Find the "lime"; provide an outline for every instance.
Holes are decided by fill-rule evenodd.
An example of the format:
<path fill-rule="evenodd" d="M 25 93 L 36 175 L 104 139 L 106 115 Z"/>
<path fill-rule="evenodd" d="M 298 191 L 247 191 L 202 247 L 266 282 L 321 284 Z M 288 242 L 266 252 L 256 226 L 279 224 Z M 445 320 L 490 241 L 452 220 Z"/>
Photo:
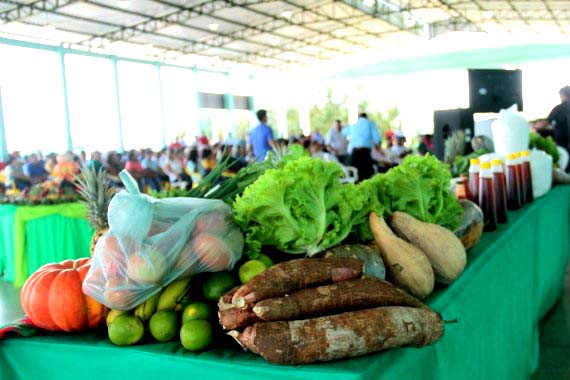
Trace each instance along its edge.
<path fill-rule="evenodd" d="M 227 272 L 217 272 L 210 275 L 203 285 L 203 294 L 205 299 L 210 301 L 217 302 L 224 294 L 235 286 L 235 281 L 231 273 Z"/>
<path fill-rule="evenodd" d="M 140 319 L 132 315 L 127 314 L 123 314 L 116 317 L 108 327 L 108 335 L 111 342 L 119 346 L 124 346 L 136 344 L 142 339 L 144 332 L 144 326 Z"/>
<path fill-rule="evenodd" d="M 182 317 L 182 323 L 192 320 L 206 320 L 211 316 L 212 312 L 210 305 L 204 302 L 195 302 L 186 306 L 183 312 Z"/>
<path fill-rule="evenodd" d="M 200 351 L 208 347 L 212 341 L 212 326 L 208 321 L 202 320 L 192 320 L 183 324 L 180 333 L 180 339 L 183 346 L 186 350 L 193 351 Z"/>
<path fill-rule="evenodd" d="M 151 334 L 157 341 L 162 342 L 166 342 L 171 340 L 176 337 L 178 328 L 178 315 L 173 311 L 166 310 L 162 310 L 155 313 L 151 318 L 149 324 L 149 329 Z"/>
<path fill-rule="evenodd" d="M 267 269 L 267 268 L 263 262 L 259 260 L 250 260 L 245 263 L 239 268 L 239 278 L 242 284 L 249 282 L 253 277 Z"/>
<path fill-rule="evenodd" d="M 111 309 L 107 315 L 106 320 L 107 327 L 108 326 L 112 323 L 114 319 L 120 315 L 127 314 L 128 314 L 128 311 L 119 310 L 115 309 Z"/>
<path fill-rule="evenodd" d="M 262 262 L 265 266 L 267 268 L 269 268 L 274 265 L 274 263 L 272 259 L 268 256 L 264 254 L 262 254 L 256 259 Z"/>

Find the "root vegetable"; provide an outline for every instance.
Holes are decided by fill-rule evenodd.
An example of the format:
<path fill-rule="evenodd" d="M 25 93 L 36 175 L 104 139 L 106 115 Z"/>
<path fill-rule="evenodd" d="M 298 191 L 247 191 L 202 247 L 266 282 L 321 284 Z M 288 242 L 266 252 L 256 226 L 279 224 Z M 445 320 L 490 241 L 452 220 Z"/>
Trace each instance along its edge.
<path fill-rule="evenodd" d="M 381 280 L 385 279 L 386 270 L 378 251 L 375 247 L 372 247 L 361 244 L 346 244 L 334 247 L 326 251 L 323 257 L 328 258 L 351 258 L 361 260 L 364 264 L 364 274 L 366 274 L 377 278 Z"/>
<path fill-rule="evenodd" d="M 464 270 L 466 263 L 466 252 L 464 246 L 452 231 L 438 225 L 429 223 L 425 223 L 408 214 L 401 212 L 394 212 L 390 219 L 391 226 L 396 234 L 420 249 L 427 257 L 432 265 L 436 280 L 442 283 L 448 284 L 455 280 Z"/>
<path fill-rule="evenodd" d="M 253 312 L 264 321 L 279 321 L 305 318 L 374 307 L 387 306 L 397 306 L 426 307 L 420 301 L 389 283 L 373 278 L 367 278 L 336 283 L 316 288 L 299 290 L 286 297 L 268 299 L 258 302 L 253 308 Z"/>
<path fill-rule="evenodd" d="M 425 254 L 418 248 L 395 235 L 390 229 L 382 217 L 373 212 L 369 215 L 371 229 L 383 260 L 388 270 L 389 279 L 397 286 L 402 288 L 418 298 L 423 299 L 433 291 L 434 283 L 434 274 L 431 263 Z"/>
<path fill-rule="evenodd" d="M 245 327 L 253 324 L 260 321 L 259 317 L 249 308 L 245 309 L 234 307 L 224 310 L 220 310 L 218 314 L 219 318 L 220 325 L 226 330 L 232 330 Z"/>
<path fill-rule="evenodd" d="M 302 364 L 357 356 L 389 348 L 405 346 L 422 346 L 431 344 L 440 339 L 443 334 L 443 323 L 440 315 L 430 309 L 393 306 L 377 308 L 345 313 L 333 316 L 286 322 L 261 322 L 248 327 L 241 334 L 235 330 L 229 333 L 244 347 L 262 356 L 271 363 L 286 364 Z"/>
<path fill-rule="evenodd" d="M 326 258 L 316 259 L 305 258 L 280 263 L 275 265 L 256 276 L 237 290 L 232 299 L 232 303 L 237 307 L 244 308 L 264 299 L 283 296 L 294 291 L 316 285 L 320 285 L 332 282 L 344 281 L 358 278 L 362 275 L 363 265 L 361 261 L 353 259 L 346 259 Z"/>

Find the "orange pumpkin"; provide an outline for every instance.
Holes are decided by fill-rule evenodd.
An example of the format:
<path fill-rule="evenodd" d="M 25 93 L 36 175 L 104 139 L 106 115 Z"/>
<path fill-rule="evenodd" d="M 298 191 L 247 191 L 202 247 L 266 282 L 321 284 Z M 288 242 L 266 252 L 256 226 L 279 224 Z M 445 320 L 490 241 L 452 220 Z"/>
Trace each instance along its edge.
<path fill-rule="evenodd" d="M 21 293 L 21 301 L 23 309 L 34 324 L 43 329 L 51 331 L 79 332 L 94 328 L 105 321 L 108 308 L 83 293 L 82 284 L 91 264 L 91 260 L 86 258 L 75 260 L 66 260 L 60 263 L 47 264 L 38 269 L 26 282 Z"/>

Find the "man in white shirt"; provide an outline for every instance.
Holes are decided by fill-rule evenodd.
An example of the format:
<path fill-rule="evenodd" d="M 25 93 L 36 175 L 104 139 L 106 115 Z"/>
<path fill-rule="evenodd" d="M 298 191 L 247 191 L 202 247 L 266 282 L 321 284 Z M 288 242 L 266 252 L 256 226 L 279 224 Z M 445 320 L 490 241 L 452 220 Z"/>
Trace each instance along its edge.
<path fill-rule="evenodd" d="M 325 143 L 329 152 L 335 155 L 340 162 L 346 165 L 347 163 L 347 153 L 348 142 L 345 135 L 343 135 L 342 130 L 342 125 L 340 120 L 335 120 L 333 127 L 327 132 L 325 139 Z"/>

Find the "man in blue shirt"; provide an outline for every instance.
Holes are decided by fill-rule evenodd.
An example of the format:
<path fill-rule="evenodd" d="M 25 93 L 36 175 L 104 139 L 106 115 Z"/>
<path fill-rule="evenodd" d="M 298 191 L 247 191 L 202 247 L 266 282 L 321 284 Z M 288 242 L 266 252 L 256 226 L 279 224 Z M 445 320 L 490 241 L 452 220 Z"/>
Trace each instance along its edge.
<path fill-rule="evenodd" d="M 257 110 L 257 117 L 260 123 L 250 132 L 249 137 L 249 141 L 255 160 L 260 161 L 265 159 L 267 152 L 271 150 L 275 146 L 272 129 L 267 125 L 267 114 L 266 110 Z"/>
<path fill-rule="evenodd" d="M 350 164 L 358 169 L 358 180 L 361 181 L 369 178 L 374 174 L 373 161 L 371 155 L 372 148 L 378 148 L 381 141 L 376 124 L 368 119 L 366 113 L 360 113 L 357 123 L 344 129 L 343 133 L 349 138 Z"/>
<path fill-rule="evenodd" d="M 34 153 L 30 155 L 29 160 L 23 167 L 23 171 L 24 175 L 28 177 L 33 184 L 40 183 L 46 180 L 48 176 L 48 174 L 44 167 L 45 165 L 44 161 L 39 159 L 38 155 Z"/>

